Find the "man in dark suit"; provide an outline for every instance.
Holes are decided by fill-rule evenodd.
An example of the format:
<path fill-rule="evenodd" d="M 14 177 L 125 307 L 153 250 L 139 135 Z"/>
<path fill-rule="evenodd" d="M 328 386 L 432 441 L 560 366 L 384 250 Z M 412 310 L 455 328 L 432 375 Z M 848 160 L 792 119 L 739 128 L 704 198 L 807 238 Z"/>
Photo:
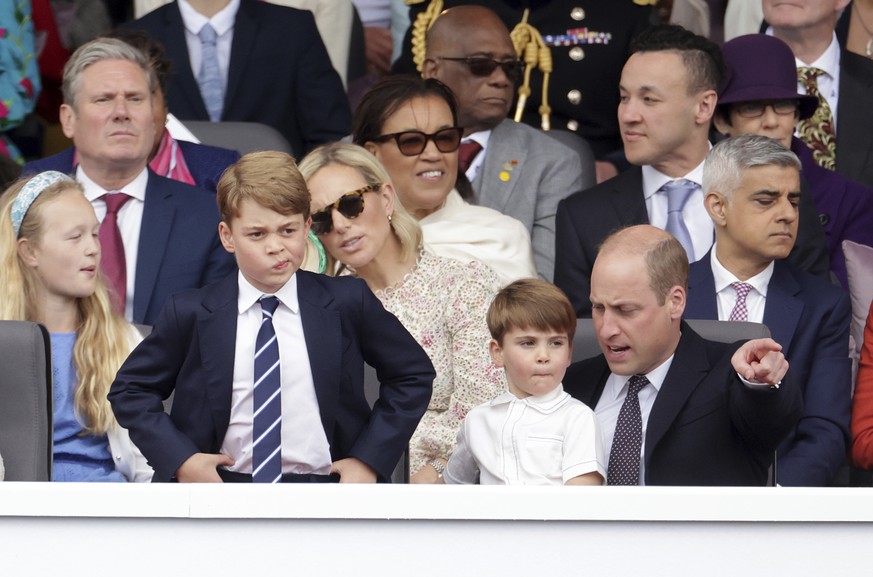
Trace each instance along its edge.
<path fill-rule="evenodd" d="M 351 115 L 341 79 L 333 68 L 311 13 L 255 0 L 181 0 L 161 7 L 128 25 L 132 28 L 142 30 L 164 45 L 173 67 L 168 93 L 169 111 L 181 120 L 214 120 L 257 122 L 272 126 L 284 135 L 298 158 L 319 144 L 337 140 L 350 133 Z M 202 93 L 198 78 L 203 82 L 202 67 L 207 61 L 198 33 L 207 25 L 214 29 L 218 79 L 221 86 L 217 110 L 207 111 L 209 103 Z"/>
<path fill-rule="evenodd" d="M 458 102 L 459 124 L 465 128 L 461 151 L 462 168 L 471 182 L 476 203 L 499 211 L 520 220 L 530 232 L 538 275 L 551 282 L 554 269 L 554 217 L 558 202 L 572 192 L 582 190 L 583 182 L 594 183 L 593 165 L 584 174 L 580 157 L 576 152 L 539 130 L 507 118 L 516 82 L 522 71 L 521 62 L 517 59 L 508 30 L 495 13 L 481 6 L 458 6 L 442 13 L 428 33 L 427 52 L 423 70 L 423 77 L 438 79 L 450 87 Z M 491 73 L 472 72 L 480 65 L 492 65 Z M 477 146 L 478 153 L 466 154 L 468 146 Z M 506 73 L 502 66 L 512 67 L 513 72 Z"/>
<path fill-rule="evenodd" d="M 424 57 L 421 44 L 430 25 L 441 10 L 469 4 L 481 5 L 493 10 L 510 30 L 518 30 L 518 39 L 526 39 L 520 46 L 521 54 L 529 46 L 536 61 L 536 69 L 531 70 L 528 96 L 521 120 L 530 126 L 577 132 L 589 143 L 597 160 L 598 182 L 615 173 L 613 162 L 620 153 L 621 142 L 614 111 L 618 102 L 615 88 L 622 63 L 626 60 L 632 39 L 650 24 L 654 16 L 652 7 L 629 0 L 616 0 L 609 2 L 593 0 L 444 0 L 439 3 L 430 1 L 408 2 L 412 24 L 404 39 L 403 54 L 393 65 L 394 72 L 411 73 L 421 71 Z M 546 62 L 550 70 L 548 78 L 543 74 Z M 537 36 L 542 38 L 544 49 L 537 42 Z"/>
<path fill-rule="evenodd" d="M 603 355 L 571 365 L 564 379 L 565 390 L 594 409 L 608 453 L 608 484 L 683 485 L 765 485 L 774 449 L 793 427 L 801 411 L 800 393 L 786 373 L 788 366 L 775 340 L 761 339 L 730 345 L 705 341 L 681 321 L 685 307 L 688 260 L 682 247 L 673 236 L 648 224 L 619 230 L 604 241 L 594 265 L 591 287 L 594 326 Z"/>
<path fill-rule="evenodd" d="M 704 160 L 710 147 L 708 137 L 724 67 L 718 45 L 677 26 L 656 26 L 639 35 L 634 45 L 634 52 L 622 69 L 618 117 L 627 158 L 635 167 L 589 190 L 576 193 L 561 201 L 556 217 L 555 283 L 566 292 L 579 316 L 590 316 L 589 290 L 591 270 L 599 243 L 612 231 L 623 226 L 646 223 L 667 230 L 679 238 L 692 262 L 704 256 L 713 243 L 713 225 L 706 212 L 700 187 Z M 805 198 L 801 210 L 801 231 L 791 259 L 804 269 L 828 276 L 829 266 L 824 236 L 811 200 Z"/>
<path fill-rule="evenodd" d="M 790 486 L 827 486 L 832 485 L 848 451 L 852 386 L 849 347 L 850 302 L 847 294 L 838 287 L 802 271 L 783 260 L 791 249 L 797 229 L 797 202 L 800 195 L 800 160 L 779 142 L 762 136 L 744 135 L 719 142 L 709 154 L 704 172 L 705 204 L 716 228 L 716 244 L 708 256 L 691 265 L 686 318 L 754 321 L 766 324 L 789 362 L 804 399 L 803 417 L 777 451 L 777 483 Z"/>
<path fill-rule="evenodd" d="M 100 219 L 106 221 L 108 195 L 121 192 L 129 197 L 117 211 L 116 222 L 121 245 L 115 253 L 119 260 L 114 261 L 124 275 L 107 277 L 119 309 L 132 322 L 151 324 L 165 301 L 171 294 L 184 289 L 202 286 L 225 276 L 234 269 L 233 261 L 221 247 L 217 232 L 218 216 L 213 195 L 203 190 L 157 176 L 146 165 L 156 131 L 152 111 L 152 87 L 143 55 L 119 39 L 98 39 L 81 47 L 71 58 L 64 71 L 64 103 L 61 107 L 60 118 L 65 135 L 74 140 L 79 166 L 73 167 L 73 149 L 28 165 L 25 170 L 29 173 L 52 169 L 72 174 L 81 182 Z M 104 246 L 102 264 L 107 273 L 108 249 Z"/>
<path fill-rule="evenodd" d="M 870 95 L 873 88 L 873 63 L 863 56 L 852 53 L 840 46 L 835 30 L 839 15 L 849 4 L 849 0 L 797 0 L 787 3 L 763 0 L 764 20 L 771 25 L 772 34 L 786 43 L 793 51 L 798 68 L 803 66 L 817 69 L 822 73 L 815 79 L 816 86 L 827 103 L 835 123 L 836 151 L 835 170 L 850 178 L 873 189 L 873 140 L 869 137 L 873 129 L 873 109 L 870 105 Z"/>

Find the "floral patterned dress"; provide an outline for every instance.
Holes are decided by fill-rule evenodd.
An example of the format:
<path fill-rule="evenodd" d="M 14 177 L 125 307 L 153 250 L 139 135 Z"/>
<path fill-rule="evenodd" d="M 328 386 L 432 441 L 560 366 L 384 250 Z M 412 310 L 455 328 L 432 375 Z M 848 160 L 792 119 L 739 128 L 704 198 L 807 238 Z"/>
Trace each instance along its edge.
<path fill-rule="evenodd" d="M 504 373 L 492 363 L 488 349 L 490 337 L 486 322 L 486 311 L 501 285 L 494 272 L 477 261 L 467 263 L 436 256 L 423 250 L 415 269 L 398 284 L 375 293 L 386 309 L 395 315 L 429 355 L 436 372 L 430 404 L 410 442 L 410 473 L 414 474 L 437 457 L 448 459 L 454 448 L 461 423 L 469 410 L 498 396 L 506 387 Z"/>
<path fill-rule="evenodd" d="M 33 110 L 39 93 L 40 83 L 34 44 L 34 28 L 31 16 L 31 7 L 30 0 L 3 0 L 0 4 L 0 154 L 12 158 L 18 162 L 24 163 L 17 149 L 3 133 L 21 123 L 27 114 Z"/>

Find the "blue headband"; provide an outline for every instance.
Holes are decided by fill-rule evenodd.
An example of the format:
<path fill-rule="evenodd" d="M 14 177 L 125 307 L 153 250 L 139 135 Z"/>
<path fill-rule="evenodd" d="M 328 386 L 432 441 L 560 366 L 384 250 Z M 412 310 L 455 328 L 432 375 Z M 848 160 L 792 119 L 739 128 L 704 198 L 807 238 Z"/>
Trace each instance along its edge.
<path fill-rule="evenodd" d="M 17 239 L 24 218 L 32 204 L 39 195 L 52 185 L 64 181 L 75 182 L 72 178 L 58 171 L 45 171 L 34 176 L 24 185 L 13 202 L 11 210 L 11 217 L 14 233 Z"/>

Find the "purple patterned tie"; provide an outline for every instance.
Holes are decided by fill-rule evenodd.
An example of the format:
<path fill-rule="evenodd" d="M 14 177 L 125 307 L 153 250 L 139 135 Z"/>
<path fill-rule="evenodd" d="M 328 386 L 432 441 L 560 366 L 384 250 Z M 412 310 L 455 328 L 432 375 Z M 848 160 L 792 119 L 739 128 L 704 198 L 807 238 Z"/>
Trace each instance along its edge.
<path fill-rule="evenodd" d="M 818 87 L 817 79 L 825 73 L 822 69 L 810 67 L 798 67 L 798 79 L 804 87 L 808 95 L 818 97 L 819 105 L 812 117 L 799 121 L 797 128 L 801 138 L 813 151 L 813 157 L 820 166 L 830 170 L 835 170 L 836 156 L 836 147 L 834 121 L 830 107 L 825 97 L 821 93 Z"/>
<path fill-rule="evenodd" d="M 640 461 L 642 442 L 642 420 L 638 394 L 649 382 L 645 376 L 635 375 L 628 380 L 628 391 L 619 413 L 610 454 L 607 472 L 607 485 L 639 485 Z"/>
<path fill-rule="evenodd" d="M 748 311 L 746 301 L 747 296 L 753 287 L 749 284 L 741 282 L 734 282 L 730 284 L 735 290 L 737 294 L 736 302 L 734 307 L 729 316 L 729 321 L 748 321 Z"/>

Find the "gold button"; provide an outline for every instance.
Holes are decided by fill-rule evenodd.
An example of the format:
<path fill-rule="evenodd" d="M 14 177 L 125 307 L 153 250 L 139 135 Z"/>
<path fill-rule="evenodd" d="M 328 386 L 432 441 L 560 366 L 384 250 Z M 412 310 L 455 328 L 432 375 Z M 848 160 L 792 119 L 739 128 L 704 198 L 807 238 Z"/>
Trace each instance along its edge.
<path fill-rule="evenodd" d="M 582 97 L 581 91 L 575 89 L 568 92 L 567 97 L 569 102 L 574 105 L 578 105 L 581 101 Z"/>
<path fill-rule="evenodd" d="M 567 122 L 567 129 L 571 131 L 575 132 L 577 131 L 579 126 L 577 121 L 572 119 Z"/>
<path fill-rule="evenodd" d="M 569 57 L 574 61 L 581 61 L 585 57 L 585 53 L 583 49 L 579 46 L 575 46 L 569 50 Z"/>
<path fill-rule="evenodd" d="M 583 8 L 579 6 L 572 8 L 570 15 L 572 19 L 576 21 L 582 21 L 585 17 L 585 12 Z"/>

